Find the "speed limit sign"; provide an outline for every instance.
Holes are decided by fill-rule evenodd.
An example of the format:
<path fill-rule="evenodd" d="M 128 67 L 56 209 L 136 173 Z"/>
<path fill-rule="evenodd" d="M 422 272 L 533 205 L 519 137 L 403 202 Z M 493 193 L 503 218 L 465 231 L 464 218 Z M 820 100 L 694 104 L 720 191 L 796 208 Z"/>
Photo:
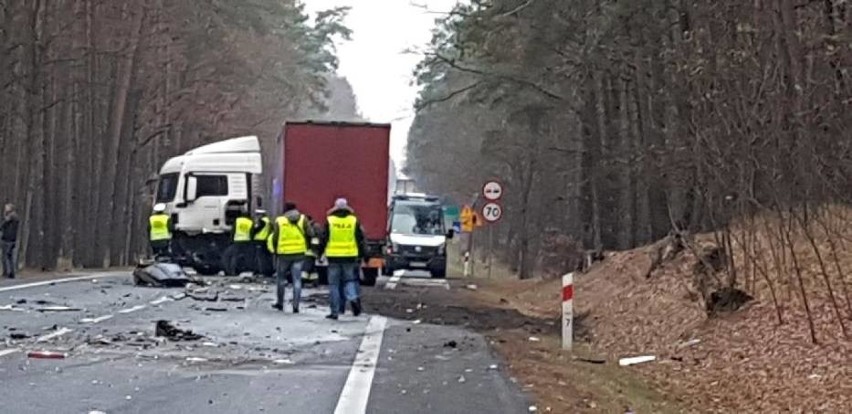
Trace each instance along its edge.
<path fill-rule="evenodd" d="M 482 208 L 481 212 L 484 219 L 485 220 L 490 223 L 494 223 L 500 220 L 502 216 L 503 211 L 501 206 L 496 203 L 492 202 L 484 205 Z"/>

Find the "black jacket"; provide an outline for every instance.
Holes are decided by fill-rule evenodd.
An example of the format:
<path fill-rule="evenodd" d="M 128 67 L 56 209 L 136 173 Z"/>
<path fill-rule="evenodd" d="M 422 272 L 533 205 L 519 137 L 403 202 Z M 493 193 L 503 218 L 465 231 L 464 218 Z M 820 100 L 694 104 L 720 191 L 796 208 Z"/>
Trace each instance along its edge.
<path fill-rule="evenodd" d="M 3 222 L 0 228 L 0 233 L 2 233 L 2 237 L 0 239 L 4 242 L 8 242 L 12 243 L 17 242 L 17 239 L 19 227 L 19 220 L 17 215 L 14 212 L 9 214 L 5 217 Z"/>
<path fill-rule="evenodd" d="M 366 257 L 367 252 L 364 233 L 362 228 L 360 222 L 356 222 L 355 236 L 358 247 L 358 257 L 354 258 L 327 258 L 329 262 L 335 262 L 339 263 L 344 262 L 357 262 Z M 329 240 L 329 225 L 327 221 L 320 237 L 320 252 L 324 253 Z M 329 212 L 329 216 L 334 216 L 344 218 L 355 214 L 349 209 L 334 209 Z"/>

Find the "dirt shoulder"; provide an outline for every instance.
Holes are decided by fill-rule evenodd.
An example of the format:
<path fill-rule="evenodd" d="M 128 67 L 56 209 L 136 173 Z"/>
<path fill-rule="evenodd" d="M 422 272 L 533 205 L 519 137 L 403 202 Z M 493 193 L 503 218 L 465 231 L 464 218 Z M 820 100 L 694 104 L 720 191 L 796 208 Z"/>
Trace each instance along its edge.
<path fill-rule="evenodd" d="M 405 320 L 418 320 L 422 323 L 461 326 L 485 335 L 506 365 L 510 373 L 526 391 L 535 397 L 540 412 L 569 413 L 622 413 L 631 410 L 642 413 L 684 412 L 683 407 L 678 401 L 649 385 L 633 372 L 619 367 L 610 361 L 600 364 L 600 357 L 583 344 L 573 353 L 562 351 L 559 346 L 560 324 L 558 317 L 544 308 L 551 300 L 535 300 L 535 296 L 544 294 L 542 289 L 532 289 L 531 284 L 547 282 L 499 282 L 451 280 L 452 289 L 448 290 L 431 287 L 413 287 L 400 284 L 394 290 L 378 289 L 370 291 L 365 299 L 370 311 Z M 518 296 L 518 292 L 538 292 L 533 295 Z M 474 291 L 465 286 L 474 282 L 478 287 Z M 582 322 L 578 333 L 582 336 Z"/>

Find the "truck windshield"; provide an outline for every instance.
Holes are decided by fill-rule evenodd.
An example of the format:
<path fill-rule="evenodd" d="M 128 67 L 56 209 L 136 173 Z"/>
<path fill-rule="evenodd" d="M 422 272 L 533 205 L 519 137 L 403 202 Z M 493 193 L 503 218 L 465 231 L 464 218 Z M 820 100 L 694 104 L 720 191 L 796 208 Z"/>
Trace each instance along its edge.
<path fill-rule="evenodd" d="M 420 235 L 442 235 L 445 233 L 443 220 L 443 210 L 441 204 L 410 202 L 396 202 L 393 207 L 391 223 L 391 233 L 397 234 Z"/>
<path fill-rule="evenodd" d="M 168 203 L 173 201 L 176 194 L 178 178 L 179 177 L 178 173 L 171 173 L 167 174 L 163 174 L 160 178 L 157 189 L 156 199 L 156 203 Z"/>

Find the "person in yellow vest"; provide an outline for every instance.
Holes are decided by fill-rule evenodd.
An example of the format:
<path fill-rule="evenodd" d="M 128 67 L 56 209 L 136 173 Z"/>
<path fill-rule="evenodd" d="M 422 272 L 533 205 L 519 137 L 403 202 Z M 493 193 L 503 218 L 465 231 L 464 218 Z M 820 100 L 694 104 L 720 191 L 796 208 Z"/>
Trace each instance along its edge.
<path fill-rule="evenodd" d="M 271 306 L 280 311 L 284 311 L 284 299 L 288 272 L 291 277 L 293 285 L 293 291 L 292 308 L 294 313 L 299 313 L 302 282 L 302 270 L 309 244 L 314 235 L 313 230 L 309 225 L 307 217 L 299 211 L 294 203 L 288 202 L 285 205 L 285 213 L 275 219 L 273 230 L 270 240 L 270 246 L 275 255 L 277 286 L 277 302 Z"/>
<path fill-rule="evenodd" d="M 251 234 L 254 223 L 246 210 L 241 210 L 240 214 L 235 221 L 232 231 L 232 245 L 228 247 L 225 253 L 225 270 L 228 275 L 235 276 L 239 274 L 242 269 L 247 265 L 253 265 L 254 253 Z M 242 262 L 243 266 L 239 266 Z"/>
<path fill-rule="evenodd" d="M 155 259 L 170 256 L 170 246 L 172 238 L 173 226 L 169 215 L 165 213 L 166 208 L 165 204 L 159 203 L 153 207 L 153 213 L 149 218 L 148 230 L 150 245 Z"/>
<path fill-rule="evenodd" d="M 326 228 L 320 240 L 320 246 L 328 262 L 328 273 L 330 296 L 330 313 L 327 318 L 337 320 L 340 313 L 345 312 L 345 303 L 349 303 L 355 316 L 360 315 L 362 308 L 359 296 L 359 272 L 360 262 L 365 253 L 364 234 L 359 222 L 353 210 L 349 207 L 346 199 L 342 198 L 335 201 L 335 205 L 328 213 Z"/>
<path fill-rule="evenodd" d="M 255 266 L 258 273 L 265 276 L 271 276 L 274 272 L 274 268 L 272 260 L 272 254 L 267 248 L 267 241 L 272 233 L 272 223 L 265 210 L 259 209 L 255 211 L 255 220 L 251 236 L 253 241 L 254 247 Z"/>

